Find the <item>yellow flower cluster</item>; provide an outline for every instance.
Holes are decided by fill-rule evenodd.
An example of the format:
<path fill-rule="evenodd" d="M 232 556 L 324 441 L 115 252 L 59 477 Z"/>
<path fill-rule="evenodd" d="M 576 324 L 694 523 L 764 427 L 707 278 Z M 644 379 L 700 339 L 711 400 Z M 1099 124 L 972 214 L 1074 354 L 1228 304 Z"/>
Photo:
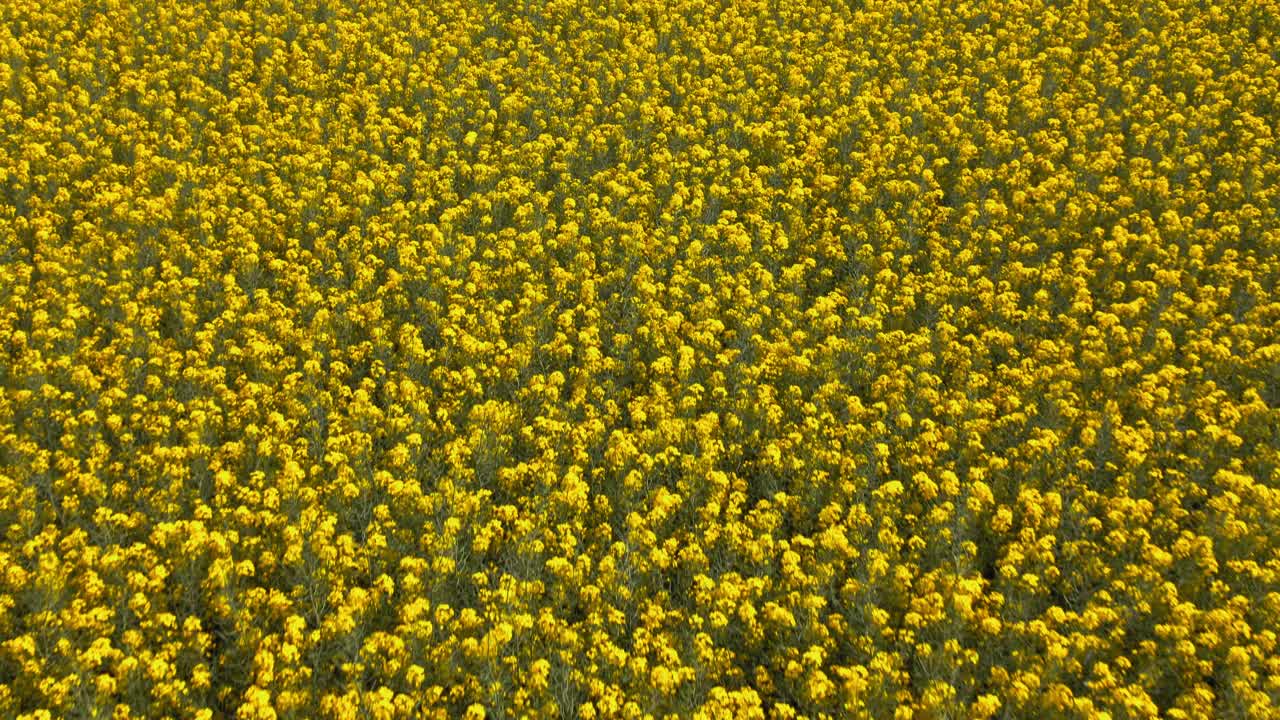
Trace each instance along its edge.
<path fill-rule="evenodd" d="M 0 718 L 562 718 L 652 720 L 671 718 L 1277 718 L 1280 710 L 1280 10 L 1273 1 L 810 0 L 439 0 L 8 0 L 0 4 Z"/>

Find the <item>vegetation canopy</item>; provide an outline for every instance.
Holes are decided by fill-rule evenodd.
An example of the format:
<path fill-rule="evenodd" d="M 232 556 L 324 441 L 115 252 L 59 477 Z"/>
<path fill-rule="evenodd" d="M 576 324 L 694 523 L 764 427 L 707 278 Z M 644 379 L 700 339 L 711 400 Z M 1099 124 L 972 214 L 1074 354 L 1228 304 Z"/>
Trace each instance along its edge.
<path fill-rule="evenodd" d="M 1274 1 L 558 0 L 5 0 L 0 3 L 0 718 L 392 719 L 431 718 L 735 719 L 1278 718 L 1280 708 L 1280 9 Z"/>

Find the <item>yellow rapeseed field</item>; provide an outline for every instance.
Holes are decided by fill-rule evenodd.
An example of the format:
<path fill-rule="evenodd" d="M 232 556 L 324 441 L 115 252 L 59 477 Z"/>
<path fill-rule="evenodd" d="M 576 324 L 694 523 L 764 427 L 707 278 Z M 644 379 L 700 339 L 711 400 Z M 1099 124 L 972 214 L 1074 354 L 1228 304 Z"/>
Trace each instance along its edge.
<path fill-rule="evenodd" d="M 1280 709 L 1280 5 L 1274 0 L 496 0 L 0 0 L 0 718 L 664 719 L 1279 718 Z"/>

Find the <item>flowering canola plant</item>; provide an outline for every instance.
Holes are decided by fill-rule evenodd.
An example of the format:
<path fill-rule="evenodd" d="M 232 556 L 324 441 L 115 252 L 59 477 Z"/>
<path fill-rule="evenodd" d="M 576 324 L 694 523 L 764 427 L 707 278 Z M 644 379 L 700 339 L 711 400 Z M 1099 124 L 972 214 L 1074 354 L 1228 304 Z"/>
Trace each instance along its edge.
<path fill-rule="evenodd" d="M 1274 1 L 708 0 L 444 0 L 422 4 L 377 0 L 11 0 L 0 4 L 0 716 L 22 718 L 627 718 L 1276 718 L 1280 711 L 1280 12 Z"/>

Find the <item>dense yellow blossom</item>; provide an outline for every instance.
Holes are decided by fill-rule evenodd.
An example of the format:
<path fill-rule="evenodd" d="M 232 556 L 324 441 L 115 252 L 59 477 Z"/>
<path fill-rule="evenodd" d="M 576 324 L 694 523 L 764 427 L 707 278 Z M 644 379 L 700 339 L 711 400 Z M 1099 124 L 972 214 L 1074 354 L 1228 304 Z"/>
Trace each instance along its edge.
<path fill-rule="evenodd" d="M 0 714 L 6 718 L 997 718 L 1275 718 L 1280 712 L 1280 7 L 1270 0 L 1047 3 L 1042 0 L 666 1 L 6 0 L 0 4 Z"/>

